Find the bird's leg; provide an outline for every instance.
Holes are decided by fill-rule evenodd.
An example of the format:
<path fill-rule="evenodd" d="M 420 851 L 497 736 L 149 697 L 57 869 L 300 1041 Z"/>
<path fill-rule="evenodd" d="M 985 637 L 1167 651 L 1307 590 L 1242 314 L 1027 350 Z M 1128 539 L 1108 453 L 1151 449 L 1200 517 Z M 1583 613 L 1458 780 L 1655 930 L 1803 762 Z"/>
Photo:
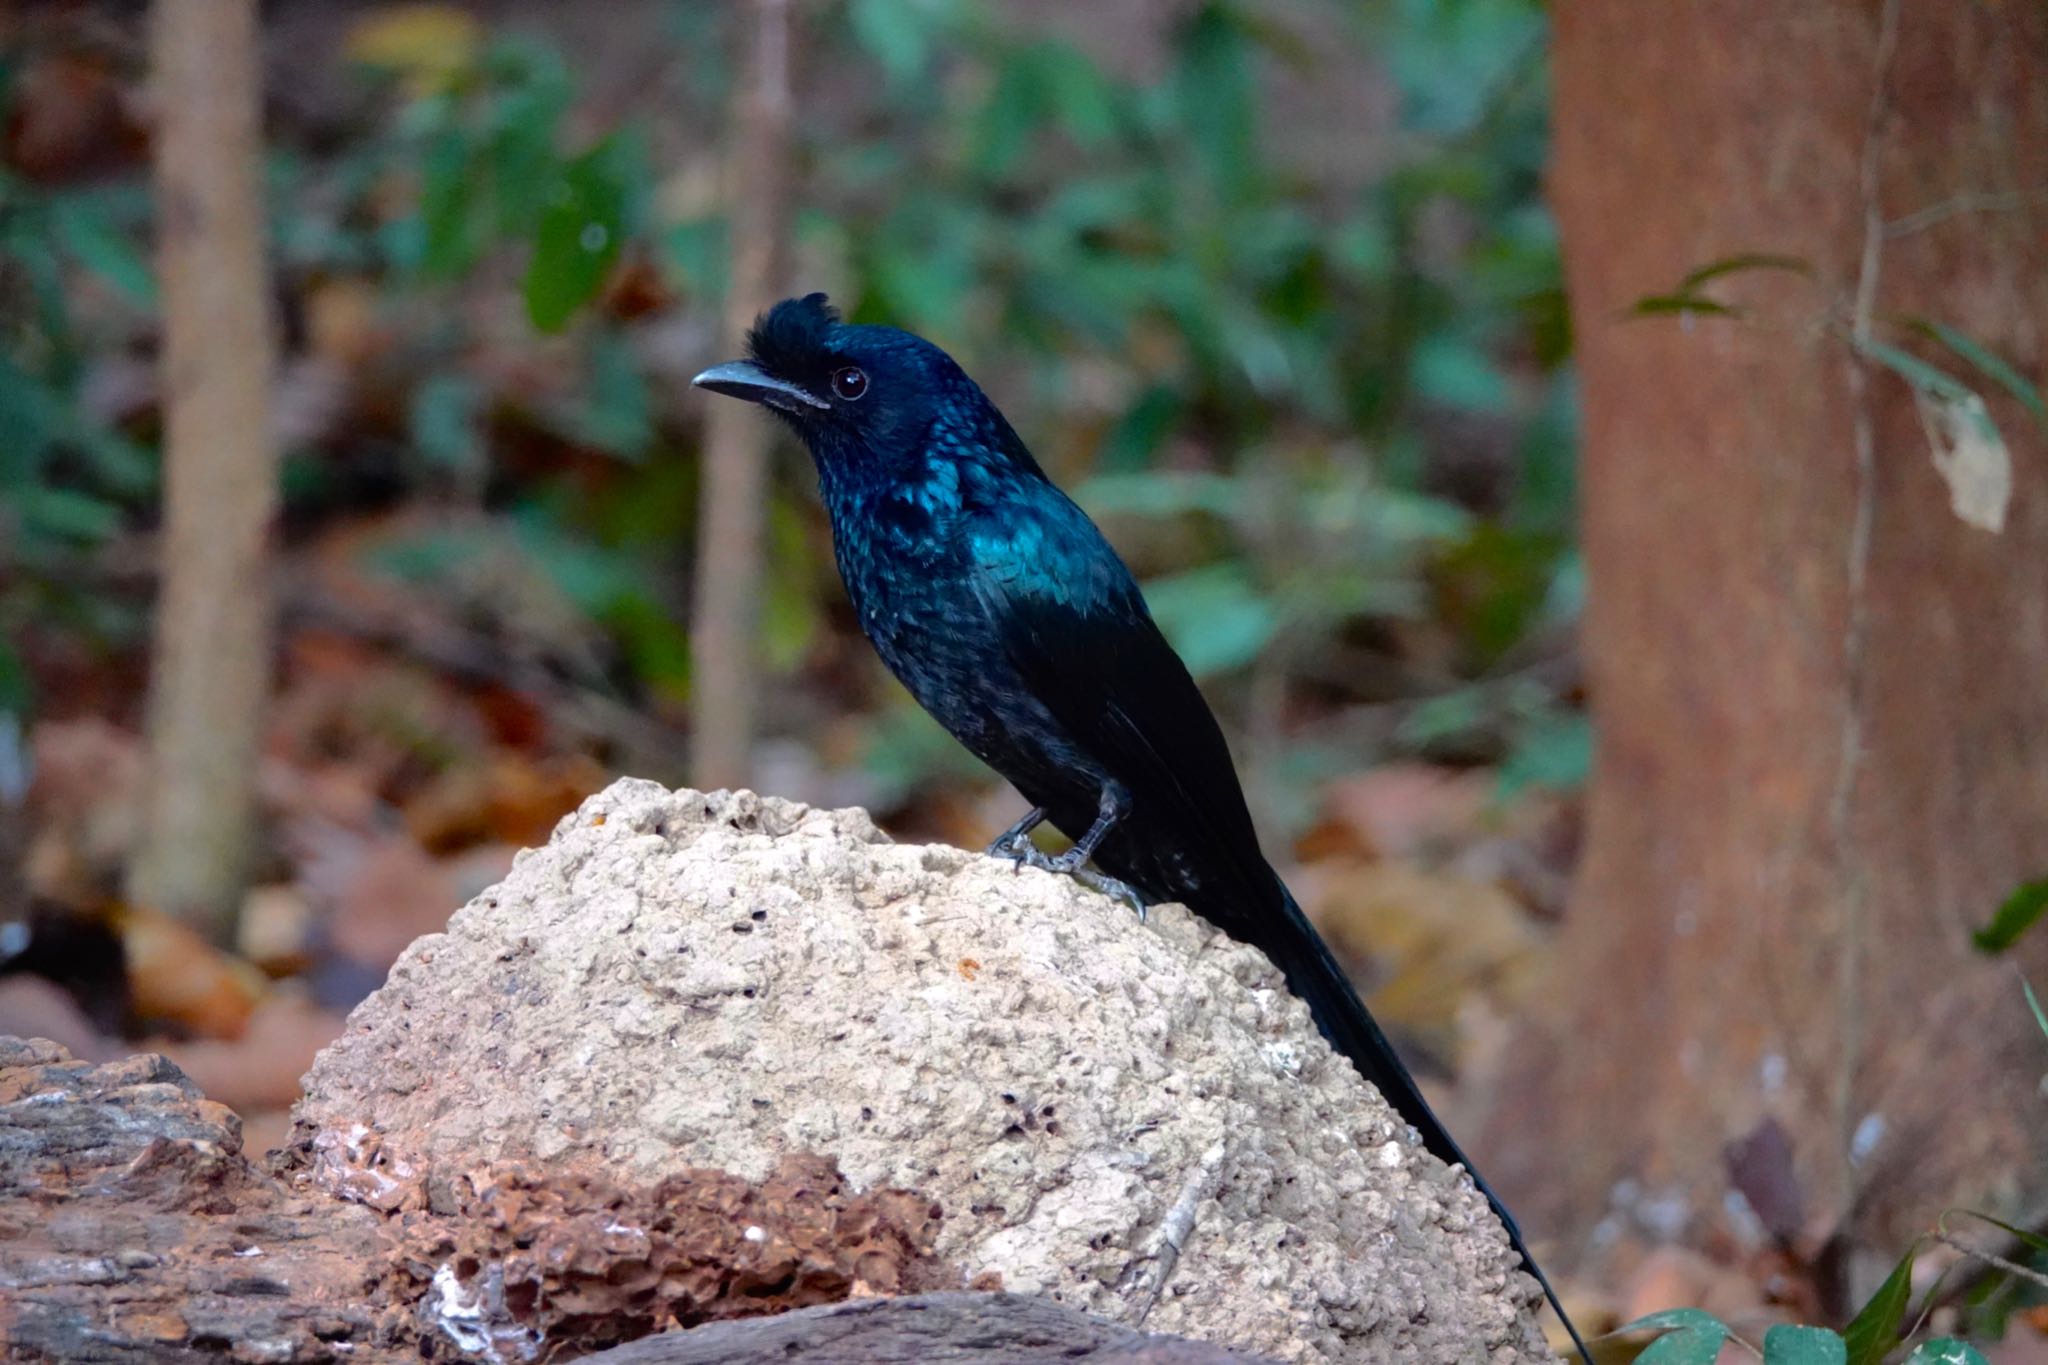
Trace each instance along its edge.
<path fill-rule="evenodd" d="M 1078 871 L 1090 860 L 1103 841 L 1116 825 L 1129 811 L 1130 799 L 1127 791 L 1116 782 L 1105 782 L 1101 790 L 1097 817 L 1087 832 L 1068 850 L 1049 860 L 1049 870 L 1070 874 Z"/>
<path fill-rule="evenodd" d="M 1034 829 L 1046 819 L 1047 813 L 1043 807 L 1033 807 L 1017 822 L 993 841 L 986 851 L 988 856 L 1007 858 L 1018 864 L 1026 862 L 1030 854 L 1038 851 L 1029 836 Z"/>
<path fill-rule="evenodd" d="M 1127 790 L 1115 782 L 1106 782 L 1101 791 L 1097 818 L 1086 833 L 1069 849 L 1054 857 L 1039 856 L 1043 861 L 1036 864 L 1049 871 L 1070 876 L 1097 891 L 1124 901 L 1134 909 L 1141 923 L 1147 918 L 1146 902 L 1137 889 L 1120 880 L 1086 868 L 1087 863 L 1113 828 L 1130 810 L 1130 799 Z"/>

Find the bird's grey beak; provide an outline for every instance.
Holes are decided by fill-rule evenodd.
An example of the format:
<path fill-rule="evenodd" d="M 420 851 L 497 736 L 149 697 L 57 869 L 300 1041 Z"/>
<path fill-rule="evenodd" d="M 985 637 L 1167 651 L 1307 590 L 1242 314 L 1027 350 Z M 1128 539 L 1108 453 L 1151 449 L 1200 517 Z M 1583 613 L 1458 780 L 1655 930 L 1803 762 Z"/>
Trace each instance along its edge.
<path fill-rule="evenodd" d="M 711 367 L 691 380 L 693 386 L 747 401 L 769 405 L 793 413 L 801 411 L 803 407 L 828 410 L 831 405 L 797 385 L 774 376 L 751 362 L 735 361 Z"/>

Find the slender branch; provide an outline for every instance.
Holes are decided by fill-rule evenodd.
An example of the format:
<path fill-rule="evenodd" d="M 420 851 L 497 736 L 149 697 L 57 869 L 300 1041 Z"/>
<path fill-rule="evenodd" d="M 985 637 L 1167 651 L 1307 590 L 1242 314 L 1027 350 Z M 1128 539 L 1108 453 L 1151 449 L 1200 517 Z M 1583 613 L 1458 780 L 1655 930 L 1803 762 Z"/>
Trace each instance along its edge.
<path fill-rule="evenodd" d="M 1844 694 L 1837 770 L 1829 807 L 1831 837 L 1844 885 L 1844 928 L 1838 985 L 1843 1047 L 1835 1094 L 1836 1126 L 1844 1157 L 1842 1169 L 1844 1207 L 1853 1199 L 1854 1164 L 1846 1158 L 1854 1141 L 1854 1080 L 1859 1065 L 1867 872 L 1855 848 L 1853 828 L 1854 798 L 1862 760 L 1867 639 L 1870 613 L 1867 588 L 1876 499 L 1875 421 L 1871 406 L 1870 375 L 1864 348 L 1871 339 L 1886 233 L 1880 199 L 1885 126 L 1889 112 L 1889 77 L 1897 42 L 1900 0 L 1886 0 L 1880 18 L 1859 183 L 1864 225 L 1864 237 L 1852 313 L 1847 377 L 1852 407 L 1855 492 L 1845 569 L 1847 605 L 1842 647 Z"/>
<path fill-rule="evenodd" d="M 2023 1279 L 2048 1290 L 2048 1275 L 2042 1272 L 1993 1253 L 1969 1246 L 1945 1231 L 1938 1230 L 1933 1235 L 1937 1241 L 1971 1259 L 1991 1266 L 2017 1278 Z"/>
<path fill-rule="evenodd" d="M 1885 224 L 1885 236 L 1892 238 L 1907 236 L 1961 214 L 1979 212 L 2006 212 L 2018 210 L 2033 202 L 2048 202 L 2048 187 L 2034 192 L 1996 192 L 1962 193 Z"/>

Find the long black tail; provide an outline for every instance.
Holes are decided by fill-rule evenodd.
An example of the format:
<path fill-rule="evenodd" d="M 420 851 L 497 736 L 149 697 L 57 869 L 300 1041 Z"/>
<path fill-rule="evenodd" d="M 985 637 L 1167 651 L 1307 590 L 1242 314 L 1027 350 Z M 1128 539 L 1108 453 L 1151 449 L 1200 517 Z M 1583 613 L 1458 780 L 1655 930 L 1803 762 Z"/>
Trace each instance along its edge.
<path fill-rule="evenodd" d="M 1321 1033 L 1336 1051 L 1350 1059 L 1363 1077 L 1377 1088 L 1392 1108 L 1420 1133 L 1425 1148 L 1444 1163 L 1463 1165 L 1508 1233 L 1511 1242 L 1565 1328 L 1585 1365 L 1591 1365 L 1591 1354 L 1546 1277 L 1529 1252 L 1517 1221 L 1429 1107 L 1415 1080 L 1360 999 L 1329 950 L 1283 885 L 1286 912 L 1297 932 L 1288 952 L 1267 951 L 1283 972 L 1292 991 L 1306 1003 Z"/>

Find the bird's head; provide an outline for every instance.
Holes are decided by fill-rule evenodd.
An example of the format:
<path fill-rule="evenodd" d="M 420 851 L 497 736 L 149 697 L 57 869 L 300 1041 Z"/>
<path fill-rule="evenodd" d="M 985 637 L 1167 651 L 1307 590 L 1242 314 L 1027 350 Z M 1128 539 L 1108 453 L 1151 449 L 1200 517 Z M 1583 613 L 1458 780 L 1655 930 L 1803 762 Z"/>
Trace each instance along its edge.
<path fill-rule="evenodd" d="M 823 293 L 814 293 L 780 302 L 759 318 L 747 338 L 748 358 L 715 366 L 694 377 L 694 386 L 766 406 L 798 433 L 828 481 L 842 474 L 882 474 L 900 460 L 923 455 L 936 428 L 977 435 L 1000 428 L 997 444 L 1021 446 L 981 391 L 938 346 L 893 327 L 843 324 Z"/>

